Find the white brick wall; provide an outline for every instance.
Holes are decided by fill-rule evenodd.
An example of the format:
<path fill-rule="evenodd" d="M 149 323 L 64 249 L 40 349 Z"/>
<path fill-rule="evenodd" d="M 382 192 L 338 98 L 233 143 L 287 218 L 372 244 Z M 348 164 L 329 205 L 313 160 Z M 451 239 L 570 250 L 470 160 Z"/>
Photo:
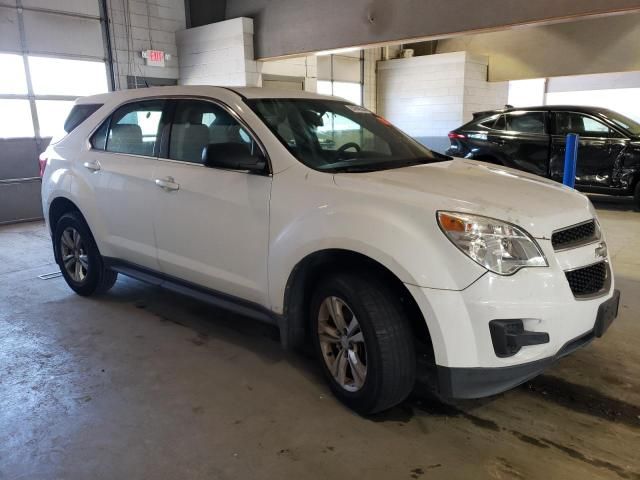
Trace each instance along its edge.
<path fill-rule="evenodd" d="M 378 111 L 383 115 L 410 135 L 418 137 L 441 137 L 472 118 L 471 112 L 504 106 L 507 100 L 508 83 L 492 84 L 486 81 L 487 67 L 487 58 L 469 55 L 465 52 L 454 53 L 406 58 L 378 62 Z"/>
<path fill-rule="evenodd" d="M 126 75 L 177 79 L 179 75 L 178 68 L 178 54 L 175 37 L 175 32 L 186 27 L 185 18 L 184 0 L 108 0 L 109 14 L 111 21 L 112 45 L 117 87 L 122 89 L 127 88 Z M 142 51 L 149 49 L 161 50 L 171 55 L 171 59 L 167 60 L 164 67 L 147 67 L 141 55 Z"/>
<path fill-rule="evenodd" d="M 260 76 L 257 63 L 254 59 L 253 48 L 253 20 L 248 18 L 238 18 L 180 31 L 176 33 L 180 72 L 179 83 L 186 85 L 203 84 L 229 86 L 257 86 L 260 80 Z"/>
<path fill-rule="evenodd" d="M 464 106 L 462 124 L 472 120 L 474 112 L 477 112 L 502 107 L 508 102 L 509 82 L 488 82 L 488 57 L 475 55 L 467 52 L 466 57 L 465 79 L 464 86 Z"/>

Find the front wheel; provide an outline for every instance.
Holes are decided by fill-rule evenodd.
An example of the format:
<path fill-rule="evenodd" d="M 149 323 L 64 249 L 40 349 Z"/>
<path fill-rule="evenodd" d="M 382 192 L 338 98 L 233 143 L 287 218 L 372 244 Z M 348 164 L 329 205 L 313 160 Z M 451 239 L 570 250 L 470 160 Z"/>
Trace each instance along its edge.
<path fill-rule="evenodd" d="M 311 305 L 312 330 L 316 353 L 326 377 L 334 394 L 349 407 L 361 414 L 371 414 L 390 408 L 406 399 L 414 387 L 416 362 L 412 332 L 408 321 L 398 300 L 382 282 L 362 275 L 344 273 L 332 275 L 321 281 L 314 293 Z"/>
<path fill-rule="evenodd" d="M 88 296 L 93 294 L 106 292 L 116 283 L 117 273 L 105 267 L 99 251 L 87 224 L 78 212 L 71 212 L 62 216 L 57 223 L 53 235 L 53 242 L 56 260 L 68 285 L 79 295 Z"/>

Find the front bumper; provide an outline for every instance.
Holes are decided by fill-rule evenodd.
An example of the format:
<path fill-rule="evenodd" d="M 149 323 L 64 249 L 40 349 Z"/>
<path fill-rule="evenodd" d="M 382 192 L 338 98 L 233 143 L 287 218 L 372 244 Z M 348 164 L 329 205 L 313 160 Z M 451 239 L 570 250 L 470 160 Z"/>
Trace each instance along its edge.
<path fill-rule="evenodd" d="M 596 245 L 588 245 L 565 251 L 554 252 L 550 240 L 538 240 L 550 264 L 545 268 L 526 268 L 509 277 L 487 272 L 462 291 L 428 288 L 406 285 L 420 308 L 428 327 L 439 377 L 438 383 L 444 394 L 467 398 L 484 396 L 503 391 L 534 377 L 559 358 L 582 346 L 601 333 L 596 323 L 602 305 L 616 305 L 620 294 L 616 293 L 612 271 L 606 292 L 590 297 L 575 297 L 565 274 L 568 270 L 593 262 Z M 524 332 L 529 338 L 511 338 L 507 343 L 525 345 L 505 353 L 497 351 L 491 329 L 491 323 L 509 324 L 512 320 L 522 324 L 506 332 L 512 335 Z"/>
<path fill-rule="evenodd" d="M 515 387 L 535 377 L 540 374 L 558 360 L 589 344 L 594 338 L 602 336 L 617 316 L 620 297 L 620 292 L 616 290 L 611 298 L 599 306 L 596 321 L 592 330 L 583 335 L 568 342 L 553 356 L 522 364 L 495 368 L 453 368 L 437 366 L 438 386 L 438 391 L 443 397 L 465 399 L 486 397 L 500 393 Z"/>

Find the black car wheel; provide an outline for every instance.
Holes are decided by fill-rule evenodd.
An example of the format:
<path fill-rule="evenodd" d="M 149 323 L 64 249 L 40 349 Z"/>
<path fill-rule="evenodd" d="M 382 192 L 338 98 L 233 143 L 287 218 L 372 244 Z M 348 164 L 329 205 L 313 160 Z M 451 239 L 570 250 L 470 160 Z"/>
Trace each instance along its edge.
<path fill-rule="evenodd" d="M 363 275 L 342 273 L 332 275 L 321 281 L 314 293 L 311 305 L 312 335 L 317 356 L 332 390 L 341 401 L 360 414 L 371 414 L 390 408 L 406 399 L 414 387 L 416 360 L 411 327 L 397 299 L 383 283 Z"/>
<path fill-rule="evenodd" d="M 71 212 L 62 216 L 56 224 L 53 235 L 53 242 L 56 260 L 67 283 L 79 295 L 87 296 L 108 291 L 115 283 L 117 279 L 117 273 L 105 267 L 102 258 L 87 224 L 78 212 Z"/>

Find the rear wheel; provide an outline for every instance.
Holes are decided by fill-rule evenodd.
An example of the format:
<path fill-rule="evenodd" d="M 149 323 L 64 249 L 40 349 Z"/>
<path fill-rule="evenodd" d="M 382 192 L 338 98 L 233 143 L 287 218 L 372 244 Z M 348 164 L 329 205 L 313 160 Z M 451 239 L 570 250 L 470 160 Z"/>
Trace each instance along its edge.
<path fill-rule="evenodd" d="M 636 184 L 634 192 L 634 200 L 636 207 L 637 210 L 640 210 L 640 179 Z"/>
<path fill-rule="evenodd" d="M 416 362 L 413 339 L 410 326 L 397 299 L 381 282 L 364 276 L 344 273 L 332 275 L 321 281 L 314 293 L 311 305 L 312 330 L 316 353 L 326 377 L 334 394 L 349 407 L 362 414 L 371 414 L 390 408 L 406 399 L 414 386 Z"/>
<path fill-rule="evenodd" d="M 53 240 L 56 260 L 67 283 L 76 293 L 85 296 L 108 291 L 115 283 L 117 279 L 117 273 L 104 267 L 104 263 L 90 231 L 84 220 L 78 212 L 71 212 L 62 216 L 58 221 L 55 228 Z"/>

